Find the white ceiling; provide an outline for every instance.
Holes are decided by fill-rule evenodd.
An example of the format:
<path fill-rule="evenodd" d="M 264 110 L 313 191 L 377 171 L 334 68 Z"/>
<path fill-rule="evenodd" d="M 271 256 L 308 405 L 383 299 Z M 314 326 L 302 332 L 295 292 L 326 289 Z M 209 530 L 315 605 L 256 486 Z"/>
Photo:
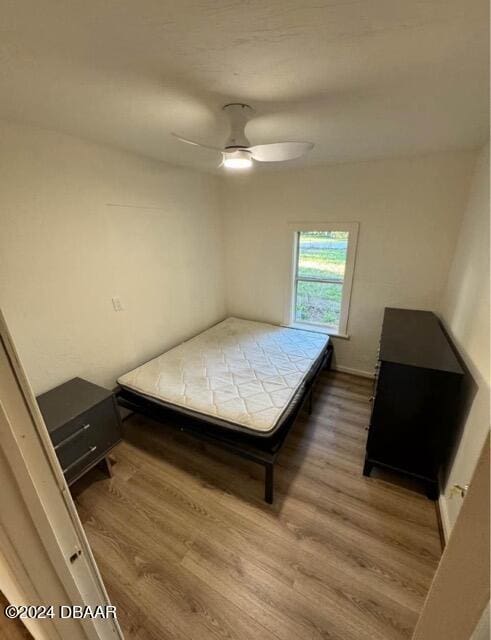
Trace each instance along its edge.
<path fill-rule="evenodd" d="M 247 134 L 253 144 L 281 140 L 311 140 L 317 145 L 304 164 L 406 155 L 482 144 L 488 136 L 488 2 L 482 0 L 173 0 L 2 0 L 0 26 L 0 117 L 64 131 L 159 159 L 203 169 L 216 169 L 219 159 L 215 153 L 181 144 L 169 135 L 172 130 L 214 145 L 223 143 L 228 132 L 220 106 L 231 101 L 244 101 L 256 107 L 256 118 L 248 124 Z"/>

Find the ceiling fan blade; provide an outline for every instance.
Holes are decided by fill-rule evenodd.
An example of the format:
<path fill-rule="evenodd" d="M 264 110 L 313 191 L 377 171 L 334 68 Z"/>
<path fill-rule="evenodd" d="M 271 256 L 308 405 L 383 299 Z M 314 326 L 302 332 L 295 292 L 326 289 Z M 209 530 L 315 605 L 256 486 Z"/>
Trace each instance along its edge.
<path fill-rule="evenodd" d="M 203 144 L 199 142 L 188 139 L 179 135 L 175 133 L 170 134 L 180 141 L 190 145 L 199 147 L 216 151 L 222 152 L 223 150 L 224 149 Z"/>
<path fill-rule="evenodd" d="M 274 143 L 250 146 L 249 149 L 254 160 L 261 162 L 273 162 L 291 160 L 302 156 L 313 148 L 314 144 L 310 142 L 277 142 L 279 143 Z"/>

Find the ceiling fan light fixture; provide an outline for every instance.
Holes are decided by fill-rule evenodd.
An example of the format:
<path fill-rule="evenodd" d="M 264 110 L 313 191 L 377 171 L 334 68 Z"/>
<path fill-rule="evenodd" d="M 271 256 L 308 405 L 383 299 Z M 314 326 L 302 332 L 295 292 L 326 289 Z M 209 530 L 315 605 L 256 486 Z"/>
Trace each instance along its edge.
<path fill-rule="evenodd" d="M 251 155 L 249 151 L 242 149 L 239 149 L 230 151 L 226 150 L 223 153 L 223 164 L 226 168 L 231 169 L 247 169 L 252 167 L 253 163 Z"/>
<path fill-rule="evenodd" d="M 250 116 L 254 111 L 249 105 L 238 103 L 224 105 L 223 109 L 229 118 L 230 134 L 223 147 L 206 144 L 184 137 L 176 133 L 171 134 L 184 143 L 199 148 L 213 150 L 222 154 L 222 166 L 233 171 L 250 169 L 256 164 L 284 162 L 302 157 L 310 151 L 314 146 L 313 142 L 297 141 L 283 141 L 261 144 L 256 144 L 251 146 L 245 132 L 246 126 Z"/>

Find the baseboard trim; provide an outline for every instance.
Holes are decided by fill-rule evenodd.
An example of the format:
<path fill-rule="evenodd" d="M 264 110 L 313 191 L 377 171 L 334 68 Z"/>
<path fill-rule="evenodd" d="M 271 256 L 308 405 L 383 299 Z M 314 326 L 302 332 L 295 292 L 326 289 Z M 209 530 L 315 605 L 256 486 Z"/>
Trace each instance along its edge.
<path fill-rule="evenodd" d="M 354 368 L 342 366 L 343 365 L 337 365 L 333 367 L 333 370 L 354 375 L 371 379 L 374 379 L 374 374 L 370 372 Z"/>
<path fill-rule="evenodd" d="M 447 506 L 446 501 L 446 496 L 443 494 L 441 494 L 436 504 L 437 506 L 437 510 L 441 527 L 441 533 L 442 543 L 444 547 L 448 541 L 450 534 L 451 529 Z"/>

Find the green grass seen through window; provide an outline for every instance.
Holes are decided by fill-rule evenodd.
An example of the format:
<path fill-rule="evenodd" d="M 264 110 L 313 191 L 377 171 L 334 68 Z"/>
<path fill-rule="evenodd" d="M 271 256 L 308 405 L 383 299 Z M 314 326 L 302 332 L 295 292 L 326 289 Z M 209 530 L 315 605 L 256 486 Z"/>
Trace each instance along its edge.
<path fill-rule="evenodd" d="M 348 244 L 348 232 L 301 232 L 299 236 L 297 278 L 315 278 L 333 280 L 331 283 L 298 281 L 295 311 L 295 317 L 296 321 L 325 325 L 335 330 L 339 328 L 342 292 L 342 285 L 344 278 Z"/>

